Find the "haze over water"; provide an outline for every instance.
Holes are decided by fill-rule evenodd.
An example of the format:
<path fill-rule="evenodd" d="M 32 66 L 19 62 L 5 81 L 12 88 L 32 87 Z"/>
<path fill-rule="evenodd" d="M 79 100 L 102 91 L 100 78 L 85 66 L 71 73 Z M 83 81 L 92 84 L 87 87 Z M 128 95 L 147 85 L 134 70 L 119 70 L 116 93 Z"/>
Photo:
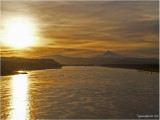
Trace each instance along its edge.
<path fill-rule="evenodd" d="M 112 119 L 137 118 L 138 120 L 137 114 L 146 115 L 144 114 L 153 115 L 158 115 L 159 90 L 158 81 L 159 77 L 158 73 L 153 73 L 128 69 L 114 68 L 87 66 L 68 66 L 61 69 L 52 69 L 44 70 L 28 71 L 28 74 L 23 74 L 7 76 L 1 76 L 1 99 L 2 103 L 1 108 L 1 119 L 15 120 L 46 119 L 56 119 L 60 118 L 77 119 Z"/>

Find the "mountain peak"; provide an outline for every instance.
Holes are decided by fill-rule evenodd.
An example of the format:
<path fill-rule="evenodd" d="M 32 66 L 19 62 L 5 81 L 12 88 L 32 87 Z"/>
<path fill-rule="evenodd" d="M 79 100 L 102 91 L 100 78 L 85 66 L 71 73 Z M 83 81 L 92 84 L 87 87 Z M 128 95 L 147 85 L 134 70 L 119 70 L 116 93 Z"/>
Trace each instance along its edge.
<path fill-rule="evenodd" d="M 107 51 L 105 52 L 107 53 L 113 53 L 113 52 L 109 50 Z"/>
<path fill-rule="evenodd" d="M 109 51 L 107 51 L 103 54 L 116 54 L 113 52 L 108 50 Z"/>
<path fill-rule="evenodd" d="M 117 54 L 109 50 L 104 53 L 100 55 L 99 55 L 95 57 L 102 58 L 123 58 L 124 56 Z"/>

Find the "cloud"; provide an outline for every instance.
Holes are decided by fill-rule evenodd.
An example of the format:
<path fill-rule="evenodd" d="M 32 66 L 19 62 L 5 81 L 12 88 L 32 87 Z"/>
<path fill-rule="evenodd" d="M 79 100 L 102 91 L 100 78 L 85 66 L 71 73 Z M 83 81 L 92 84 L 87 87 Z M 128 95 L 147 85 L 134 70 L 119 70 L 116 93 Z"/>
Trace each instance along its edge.
<path fill-rule="evenodd" d="M 127 55 L 125 56 L 132 57 L 139 57 L 143 58 L 141 57 L 152 58 L 159 58 L 159 48 L 145 48 L 141 49 L 137 49 L 125 51 L 120 51 L 118 52 Z M 143 54 L 146 53 L 148 54 Z"/>
<path fill-rule="evenodd" d="M 7 2 L 2 1 L 2 19 L 4 22 L 13 17 L 26 17 L 33 23 L 36 28 L 35 32 L 39 39 L 39 47 L 35 47 L 36 51 L 41 51 L 45 54 L 52 53 L 56 49 L 74 49 L 71 53 L 76 53 L 75 49 L 82 49 L 86 52 L 81 52 L 82 55 L 88 52 L 92 55 L 95 53 L 92 51 L 105 51 L 108 49 L 116 51 L 120 51 L 124 54 L 129 54 L 125 52 L 129 50 L 131 55 L 153 56 L 157 56 L 158 45 L 159 23 L 159 10 L 158 1 L 151 1 L 153 2 L 146 1 L 142 2 L 134 1 L 116 1 L 112 1 L 78 2 L 71 2 L 41 1 Z M 42 51 L 44 49 L 38 49 L 45 47 L 46 53 Z M 143 55 L 138 52 L 143 50 Z M 66 55 L 68 53 L 65 51 Z M 151 50 L 151 52 L 147 51 Z"/>

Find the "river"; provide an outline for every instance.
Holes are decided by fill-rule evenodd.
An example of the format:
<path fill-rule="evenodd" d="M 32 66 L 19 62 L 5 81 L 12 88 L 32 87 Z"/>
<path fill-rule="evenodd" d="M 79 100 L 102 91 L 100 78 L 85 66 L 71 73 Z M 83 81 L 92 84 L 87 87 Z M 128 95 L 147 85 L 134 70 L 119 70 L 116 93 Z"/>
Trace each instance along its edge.
<path fill-rule="evenodd" d="M 22 74 L 6 76 L 1 76 L 1 119 L 8 120 L 23 120 L 46 119 L 122 119 L 127 118 L 138 119 L 139 115 L 158 115 L 159 95 L 159 74 L 129 69 L 114 68 L 91 66 L 66 66 L 61 69 L 52 69 L 42 70 L 28 71 L 27 70 L 28 74 Z"/>

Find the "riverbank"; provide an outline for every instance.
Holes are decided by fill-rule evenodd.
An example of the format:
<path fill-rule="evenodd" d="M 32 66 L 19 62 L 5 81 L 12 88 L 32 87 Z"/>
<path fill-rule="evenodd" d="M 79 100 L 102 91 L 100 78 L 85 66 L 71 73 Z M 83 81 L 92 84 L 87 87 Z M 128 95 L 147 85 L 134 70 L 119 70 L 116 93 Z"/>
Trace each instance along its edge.
<path fill-rule="evenodd" d="M 144 71 L 155 72 L 159 72 L 159 64 L 105 64 L 100 66 L 107 67 L 118 68 L 133 69 Z"/>
<path fill-rule="evenodd" d="M 19 58 L 14 57 L 10 58 L 1 58 L 1 76 L 12 75 L 18 73 L 15 71 L 19 71 L 36 70 L 53 69 L 61 68 L 63 66 L 95 66 L 108 67 L 117 68 L 134 69 L 144 71 L 155 72 L 159 72 L 159 64 L 100 64 L 102 65 L 94 64 L 87 64 L 83 65 L 85 64 L 78 65 L 80 64 L 64 65 L 63 63 L 63 65 L 57 62 L 52 59 L 33 59 Z"/>
<path fill-rule="evenodd" d="M 51 69 L 55 69 L 63 67 L 62 66 L 61 64 L 57 62 L 52 59 L 33 59 L 21 58 L 13 57 L 7 58 L 8 57 L 4 58 L 1 58 L 1 76 L 16 74 L 16 71 L 20 71 L 35 70 Z"/>

